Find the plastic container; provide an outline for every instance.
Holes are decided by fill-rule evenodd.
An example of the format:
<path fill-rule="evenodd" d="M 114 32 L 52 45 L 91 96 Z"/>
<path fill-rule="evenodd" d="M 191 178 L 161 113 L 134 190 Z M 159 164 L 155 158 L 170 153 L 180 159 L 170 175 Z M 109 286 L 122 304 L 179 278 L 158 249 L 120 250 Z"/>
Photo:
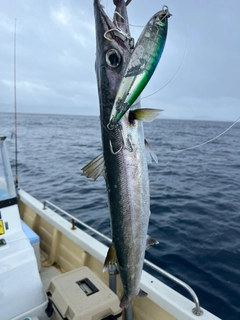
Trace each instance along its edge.
<path fill-rule="evenodd" d="M 111 290 L 87 267 L 83 267 L 52 278 L 51 283 L 48 289 L 48 293 L 54 312 L 51 319 L 58 320 L 58 319 L 79 320 L 89 320 L 104 319 L 110 317 L 113 319 L 117 319 L 121 314 L 122 310 L 119 306 L 119 300 L 117 295 Z"/>

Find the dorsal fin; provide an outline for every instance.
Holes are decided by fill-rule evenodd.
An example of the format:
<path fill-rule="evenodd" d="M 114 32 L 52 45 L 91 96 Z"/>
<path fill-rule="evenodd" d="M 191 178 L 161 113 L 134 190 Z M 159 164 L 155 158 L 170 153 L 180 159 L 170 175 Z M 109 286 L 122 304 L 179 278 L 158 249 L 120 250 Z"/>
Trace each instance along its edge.
<path fill-rule="evenodd" d="M 150 246 L 160 243 L 158 241 L 148 235 L 147 234 L 146 245 L 146 250 L 150 248 Z"/>

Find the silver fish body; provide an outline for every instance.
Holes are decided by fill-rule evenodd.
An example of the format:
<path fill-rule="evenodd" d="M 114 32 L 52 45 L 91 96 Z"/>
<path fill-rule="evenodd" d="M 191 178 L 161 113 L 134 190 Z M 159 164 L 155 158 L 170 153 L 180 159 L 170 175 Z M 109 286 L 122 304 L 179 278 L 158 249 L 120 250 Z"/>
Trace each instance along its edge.
<path fill-rule="evenodd" d="M 84 175 L 95 179 L 101 174 L 105 177 L 110 212 L 112 232 L 112 244 L 110 248 L 104 266 L 105 270 L 112 262 L 117 264 L 123 288 L 123 295 L 120 306 L 126 308 L 135 297 L 147 295 L 140 288 L 140 282 L 146 246 L 146 242 L 149 219 L 149 185 L 147 161 L 145 151 L 144 135 L 142 122 L 135 119 L 134 110 L 129 109 L 113 130 L 109 130 L 107 126 L 116 94 L 133 50 L 128 24 L 126 5 L 124 0 L 113 0 L 119 14 L 115 14 L 113 22 L 108 18 L 98 0 L 94 0 L 97 50 L 96 57 L 96 70 L 100 109 L 100 117 L 102 137 L 103 155 L 98 156 L 82 169 Z M 156 242 L 150 237 L 147 246 Z"/>
<path fill-rule="evenodd" d="M 105 159 L 106 171 L 106 180 L 111 217 L 112 235 L 112 244 L 116 255 L 116 259 L 124 290 L 124 294 L 121 303 L 121 307 L 126 307 L 134 297 L 145 294 L 140 289 L 140 282 L 145 252 L 147 234 L 149 219 L 149 185 L 147 161 L 145 151 L 143 128 L 142 123 L 136 120 L 134 124 L 129 124 L 128 113 L 120 120 L 121 129 L 116 134 L 119 140 L 117 144 L 122 143 L 122 150 L 114 156 L 114 161 L 110 163 Z M 104 159 L 111 157 L 106 153 Z M 114 153 L 114 144 L 112 144 Z"/>

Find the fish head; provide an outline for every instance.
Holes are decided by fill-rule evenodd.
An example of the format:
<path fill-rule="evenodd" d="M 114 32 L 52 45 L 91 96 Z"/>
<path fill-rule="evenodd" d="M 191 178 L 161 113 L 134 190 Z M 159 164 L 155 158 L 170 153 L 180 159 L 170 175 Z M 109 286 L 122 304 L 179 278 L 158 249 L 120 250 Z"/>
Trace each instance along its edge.
<path fill-rule="evenodd" d="M 95 67 L 97 79 L 100 108 L 100 113 L 101 119 L 104 125 L 107 125 L 115 98 L 117 92 L 121 81 L 133 51 L 133 40 L 130 35 L 130 34 L 126 4 L 124 0 L 114 0 L 115 10 L 113 20 L 110 19 L 105 12 L 104 9 L 99 0 L 94 0 L 95 28 L 96 26 L 96 58 Z"/>

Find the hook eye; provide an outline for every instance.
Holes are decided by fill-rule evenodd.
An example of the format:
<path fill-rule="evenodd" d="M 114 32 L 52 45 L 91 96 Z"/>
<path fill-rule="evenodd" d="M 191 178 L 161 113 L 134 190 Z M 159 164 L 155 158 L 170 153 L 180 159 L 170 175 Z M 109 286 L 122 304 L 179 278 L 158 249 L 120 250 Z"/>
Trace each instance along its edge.
<path fill-rule="evenodd" d="M 115 68 L 119 66 L 121 62 L 121 57 L 120 53 L 116 50 L 115 49 L 111 49 L 107 51 L 106 56 L 106 61 L 109 66 L 113 68 Z"/>

